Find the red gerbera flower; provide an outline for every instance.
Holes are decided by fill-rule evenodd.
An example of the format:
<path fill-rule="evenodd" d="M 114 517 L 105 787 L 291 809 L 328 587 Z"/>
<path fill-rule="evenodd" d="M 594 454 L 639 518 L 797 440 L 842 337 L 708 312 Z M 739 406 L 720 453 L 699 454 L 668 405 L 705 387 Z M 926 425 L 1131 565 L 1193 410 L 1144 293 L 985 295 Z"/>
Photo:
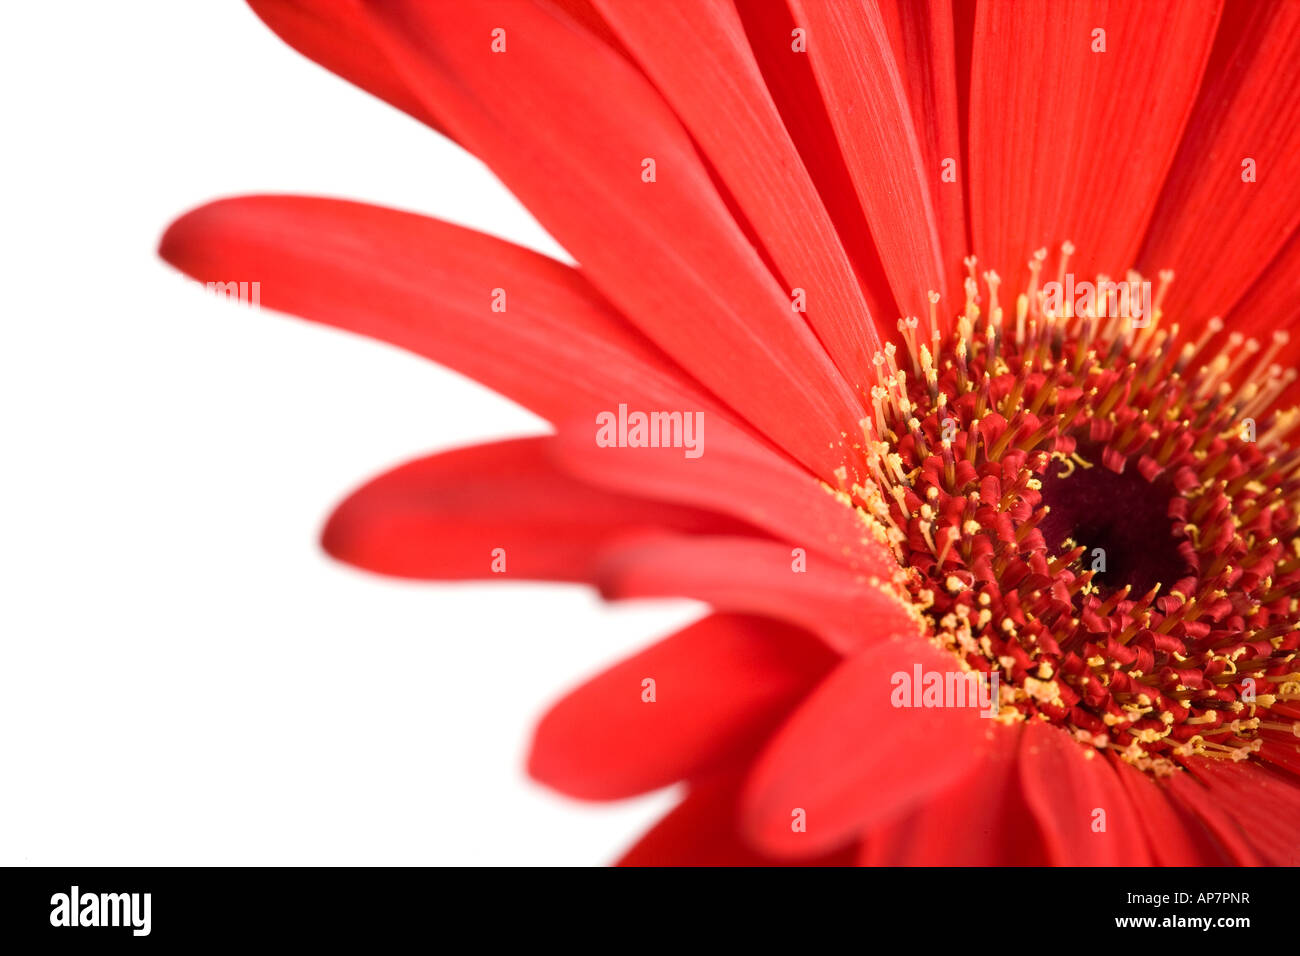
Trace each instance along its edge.
<path fill-rule="evenodd" d="M 298 50 L 449 135 L 488 164 L 578 261 L 578 269 L 446 223 L 407 213 L 309 197 L 259 196 L 212 203 L 177 220 L 162 241 L 162 256 L 201 281 L 259 280 L 264 305 L 390 341 L 471 375 L 550 420 L 555 434 L 432 455 L 377 478 L 340 505 L 323 534 L 329 553 L 366 569 L 413 578 L 486 578 L 499 558 L 512 576 L 595 583 L 609 598 L 681 594 L 711 603 L 715 612 L 573 691 L 541 721 L 529 767 L 536 778 L 582 799 L 616 799 L 685 780 L 685 801 L 624 858 L 627 863 L 1287 863 L 1300 848 L 1300 465 L 1290 324 L 1300 304 L 1300 3 L 1248 3 L 746 0 L 517 0 L 507 3 L 251 0 L 260 17 Z"/>

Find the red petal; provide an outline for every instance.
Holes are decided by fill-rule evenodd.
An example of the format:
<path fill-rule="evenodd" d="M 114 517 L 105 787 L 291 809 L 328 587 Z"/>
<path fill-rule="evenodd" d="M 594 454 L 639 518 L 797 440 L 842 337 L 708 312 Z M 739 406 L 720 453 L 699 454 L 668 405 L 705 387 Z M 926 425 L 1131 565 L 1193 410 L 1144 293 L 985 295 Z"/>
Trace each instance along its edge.
<path fill-rule="evenodd" d="M 943 263 L 929 183 L 933 171 L 926 169 L 890 39 L 878 9 L 872 4 L 834 4 L 788 0 L 795 22 L 807 29 L 809 58 L 831 121 L 898 305 L 910 315 L 928 316 L 929 307 L 925 292 L 942 288 Z"/>
<path fill-rule="evenodd" d="M 1269 865 L 1300 866 L 1300 786 L 1295 777 L 1249 761 L 1234 763 L 1194 758 L 1187 761 L 1186 767 L 1208 789 L 1211 800 L 1237 822 L 1264 863 Z"/>
<path fill-rule="evenodd" d="M 806 28 L 795 24 L 785 3 L 774 0 L 735 0 L 752 52 L 760 67 L 767 87 L 835 226 L 843 245 L 853 263 L 873 315 L 886 319 L 882 329 L 889 333 L 894 327 L 887 320 L 897 314 L 893 293 L 835 135 L 806 52 L 795 52 L 792 31 Z"/>
<path fill-rule="evenodd" d="M 634 495 L 689 504 L 735 517 L 800 546 L 814 550 L 857 572 L 887 577 L 897 569 L 897 561 L 858 512 L 830 492 L 815 478 L 781 454 L 720 419 L 706 416 L 699 458 L 686 458 L 681 448 L 599 448 L 582 427 L 564 428 L 554 447 L 563 465 L 583 480 Z"/>
<path fill-rule="evenodd" d="M 1135 810 L 1142 829 L 1145 833 L 1155 863 L 1164 866 L 1215 866 L 1230 865 L 1232 860 L 1196 816 L 1181 808 L 1154 779 L 1116 758 L 1112 765 Z"/>
<path fill-rule="evenodd" d="M 569 17 L 588 31 L 625 56 L 627 52 L 604 16 L 597 8 L 592 0 L 547 0 L 548 3 L 561 10 Z"/>
<path fill-rule="evenodd" d="M 1244 834 L 1222 806 L 1218 805 L 1204 786 L 1197 782 L 1190 773 L 1176 773 L 1165 781 L 1165 788 L 1177 805 L 1185 811 L 1195 815 L 1210 832 L 1221 849 L 1238 865 L 1259 865 L 1260 859 Z"/>
<path fill-rule="evenodd" d="M 941 673 L 957 669 L 956 658 L 920 639 L 882 642 L 842 665 L 814 690 L 766 748 L 746 784 L 742 827 L 759 848 L 779 856 L 800 856 L 829 851 L 856 840 L 858 835 L 933 797 L 983 760 L 988 749 L 989 722 L 967 709 L 894 708 L 891 704 L 893 674 L 912 674 L 914 665 Z M 795 832 L 796 810 L 805 811 L 806 832 Z"/>
<path fill-rule="evenodd" d="M 1072 240 L 1077 248 L 1070 271 L 1090 279 L 1099 271 L 1119 277 L 1131 266 L 1186 122 L 1211 45 L 1218 14 L 1218 3 L 1110 2 L 1087 0 L 1068 4 L 980 3 L 976 9 L 971 78 L 969 134 L 972 226 L 975 252 L 1017 292 L 1028 278 L 1027 261 L 1032 249 Z M 1095 29 L 1105 29 L 1105 52 L 1093 52 Z"/>
<path fill-rule="evenodd" d="M 697 537 L 650 535 L 613 545 L 604 555 L 598 575 L 602 593 L 609 599 L 682 596 L 708 602 L 717 609 L 768 615 L 807 628 L 825 639 L 834 648 L 846 654 L 890 637 L 919 634 L 920 626 L 915 610 L 878 580 L 846 570 L 841 564 L 815 556 L 796 557 L 788 544 L 743 537 Z M 795 570 L 802 561 L 805 571 Z"/>
<path fill-rule="evenodd" d="M 1171 268 L 1178 274 L 1164 306 L 1168 315 L 1223 315 L 1242 295 L 1300 225 L 1300 99 L 1294 94 L 1300 79 L 1300 4 L 1283 0 L 1268 2 L 1227 4 L 1200 94 L 1162 194 L 1139 260 L 1143 270 Z M 1243 159 L 1255 159 L 1257 182 L 1243 183 Z"/>
<path fill-rule="evenodd" d="M 1225 324 L 1225 333 L 1211 341 L 1208 346 L 1211 350 L 1221 345 L 1232 331 L 1255 337 L 1266 347 L 1270 345 L 1275 334 L 1280 332 L 1290 337 L 1275 359 L 1283 369 L 1295 368 L 1300 362 L 1300 335 L 1290 332 L 1300 326 L 1300 231 L 1296 231 L 1228 315 Z M 1295 403 L 1300 392 L 1300 380 L 1284 392 L 1279 403 L 1282 408 Z M 1249 363 L 1244 373 L 1258 375 L 1261 370 L 1253 363 Z"/>
<path fill-rule="evenodd" d="M 361 88 L 444 133 L 436 118 L 409 89 L 371 37 L 371 24 L 359 0 L 248 0 L 249 6 L 279 37 L 300 53 Z"/>
<path fill-rule="evenodd" d="M 1261 744 L 1258 753 L 1260 759 L 1280 769 L 1288 772 L 1300 780 L 1300 743 L 1297 743 L 1295 734 L 1267 730 L 1260 733 Z"/>
<path fill-rule="evenodd" d="M 361 0 L 248 0 L 249 6 L 281 39 L 308 58 L 446 135 L 445 131 L 423 103 L 415 96 L 371 37 L 372 22 L 362 7 Z M 587 0 L 549 0 L 612 46 L 621 49 L 608 26 Z"/>
<path fill-rule="evenodd" d="M 161 257 L 201 282 L 260 281 L 262 305 L 384 340 L 453 367 L 553 421 L 578 418 L 591 423 L 596 412 L 610 408 L 611 397 L 661 408 L 717 408 L 687 376 L 601 299 L 574 269 L 501 240 L 422 216 L 350 202 L 291 196 L 255 196 L 216 202 L 190 212 L 171 225 L 160 243 Z M 504 290 L 506 311 L 493 311 L 494 289 Z"/>
<path fill-rule="evenodd" d="M 1026 723 L 1021 750 L 1021 779 L 1025 799 L 1041 828 L 1051 862 L 1060 865 L 1149 865 L 1152 860 L 1137 810 L 1110 764 L 1096 750 L 1086 750 L 1063 730 L 1032 719 Z"/>
<path fill-rule="evenodd" d="M 922 161 L 936 217 L 946 286 L 938 289 L 951 302 L 964 302 L 962 282 L 966 272 L 962 262 L 970 250 L 966 208 L 966 171 L 959 112 L 955 25 L 951 0 L 885 0 L 878 5 L 901 76 L 921 152 Z M 955 181 L 943 181 L 944 161 L 951 159 L 956 163 Z"/>
<path fill-rule="evenodd" d="M 410 462 L 369 482 L 338 506 L 322 533 L 323 548 L 335 558 L 377 573 L 420 579 L 509 578 L 590 581 L 596 552 L 619 535 L 657 529 L 683 532 L 738 530 L 734 521 L 689 507 L 642 500 L 585 486 L 555 469 L 546 448 L 550 438 L 531 438 L 465 448 Z M 493 572 L 494 550 L 504 548 L 505 572 Z"/>
<path fill-rule="evenodd" d="M 808 320 L 847 379 L 865 389 L 876 379 L 869 359 L 880 344 L 866 301 L 830 219 L 767 90 L 734 7 L 718 3 L 702 5 L 691 0 L 665 0 L 654 5 L 598 0 L 602 11 L 700 145 L 764 245 L 788 287 L 806 290 Z"/>
<path fill-rule="evenodd" d="M 1048 861 L 1042 836 L 1020 792 L 1017 775 L 1018 753 L 1021 725 L 991 727 L 992 742 L 985 758 L 954 784 L 931 797 L 923 806 L 864 835 L 861 860 L 864 865 L 945 866 L 993 866 L 1046 865 Z"/>
<path fill-rule="evenodd" d="M 580 263 L 591 282 L 668 352 L 749 421 L 819 473 L 829 476 L 846 455 L 826 445 L 825 434 L 853 433 L 862 410 L 859 403 L 729 213 L 685 131 L 641 73 L 572 20 L 533 5 L 425 4 L 402 0 L 373 8 L 413 85 L 463 143 L 490 166 Z M 492 30 L 505 30 L 508 53 L 491 52 Z M 656 162 L 657 182 L 642 181 L 644 158 Z"/>
<path fill-rule="evenodd" d="M 1271 364 L 1281 373 L 1300 365 L 1300 336 L 1291 332 L 1300 324 L 1300 229 L 1290 238 L 1227 316 L 1223 332 L 1209 339 L 1203 356 L 1210 357 L 1225 346 L 1234 331 L 1254 338 L 1265 348 L 1271 348 L 1275 340 L 1281 338 L 1285 340 Z M 1300 377 L 1282 390 L 1272 404 L 1273 409 L 1288 408 L 1300 402 Z M 1249 377 L 1263 382 L 1272 370 L 1250 361 L 1235 377 L 1238 385 Z M 1188 324 L 1195 329 L 1203 323 L 1194 321 Z"/>
<path fill-rule="evenodd" d="M 618 863 L 622 866 L 767 866 L 792 864 L 757 853 L 744 842 L 736 827 L 740 774 L 723 772 L 708 781 L 695 785 L 683 802 L 646 834 Z M 853 848 L 849 847 L 836 853 L 799 860 L 795 865 L 816 866 L 845 866 L 853 863 Z"/>
<path fill-rule="evenodd" d="M 572 796 L 593 800 L 619 799 L 696 776 L 737 754 L 754 749 L 818 679 L 834 665 L 836 657 L 808 633 L 764 618 L 720 614 L 707 617 L 611 668 L 570 693 L 548 712 L 537 728 L 529 761 L 529 773 L 541 782 Z M 643 680 L 654 680 L 655 701 L 643 701 Z"/>

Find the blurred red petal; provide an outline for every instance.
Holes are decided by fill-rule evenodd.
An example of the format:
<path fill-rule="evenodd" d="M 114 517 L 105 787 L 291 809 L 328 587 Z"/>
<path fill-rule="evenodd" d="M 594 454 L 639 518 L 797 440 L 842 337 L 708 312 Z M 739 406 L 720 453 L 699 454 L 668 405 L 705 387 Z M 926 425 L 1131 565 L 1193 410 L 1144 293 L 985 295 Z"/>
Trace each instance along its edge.
<path fill-rule="evenodd" d="M 597 447 L 580 428 L 565 428 L 553 447 L 564 466 L 585 481 L 633 495 L 690 504 L 738 518 L 798 546 L 813 550 L 855 571 L 887 578 L 897 570 L 897 561 L 860 513 L 830 492 L 815 477 L 783 455 L 722 420 L 706 417 L 699 458 L 687 458 L 680 448 L 613 449 Z"/>
<path fill-rule="evenodd" d="M 1136 807 L 1111 766 L 1096 750 L 1086 750 L 1065 731 L 1037 720 L 1028 720 L 1023 734 L 1020 761 L 1021 783 L 1025 800 L 1038 822 L 1052 863 L 1062 865 L 1103 865 L 1146 866 L 1152 862 Z"/>
<path fill-rule="evenodd" d="M 377 573 L 417 579 L 537 579 L 588 582 L 596 570 L 596 552 L 621 535 L 649 531 L 734 533 L 742 528 L 736 521 L 696 509 L 630 497 L 586 486 L 554 468 L 546 448 L 550 438 L 530 438 L 464 448 L 413 461 L 371 480 L 338 506 L 321 534 L 324 549 L 337 559 Z M 503 549 L 504 573 L 492 570 L 497 549 Z"/>
<path fill-rule="evenodd" d="M 249 5 L 262 21 L 283 40 L 303 55 L 352 83 L 445 134 L 437 119 L 411 91 L 370 35 L 371 24 L 359 0 L 248 0 Z"/>
<path fill-rule="evenodd" d="M 1249 866 L 1260 865 L 1260 856 L 1252 847 L 1246 836 L 1223 807 L 1218 806 L 1208 790 L 1189 773 L 1175 773 L 1165 781 L 1164 786 L 1172 801 L 1183 811 L 1194 815 L 1211 834 L 1218 847 L 1236 864 Z"/>
<path fill-rule="evenodd" d="M 969 769 L 957 782 L 928 798 L 924 804 L 864 835 L 860 860 L 863 865 L 914 866 L 1042 866 L 1048 862 L 1042 835 L 1020 792 L 1018 780 L 1018 749 L 1022 728 L 1019 724 L 1008 727 L 993 725 L 990 746 L 983 760 Z"/>
<path fill-rule="evenodd" d="M 404 79 L 371 37 L 372 23 L 360 0 L 246 0 L 256 15 L 285 42 L 303 55 L 348 81 L 409 114 L 445 135 L 449 135 L 422 101 L 409 90 Z M 612 32 L 588 0 L 549 0 L 616 49 L 621 49 Z"/>
<path fill-rule="evenodd" d="M 837 650 L 846 654 L 892 637 L 919 634 L 920 622 L 911 605 L 878 581 L 815 555 L 795 556 L 789 544 L 745 537 L 652 535 L 613 544 L 602 557 L 597 575 L 602 594 L 611 599 L 683 596 L 704 601 L 721 610 L 768 615 L 811 630 Z"/>
<path fill-rule="evenodd" d="M 1294 733 L 1281 732 L 1274 730 L 1264 730 L 1259 734 L 1260 746 L 1258 753 L 1260 759 L 1290 773 L 1300 784 L 1300 745 Z"/>
<path fill-rule="evenodd" d="M 1267 865 L 1300 866 L 1300 781 L 1293 775 L 1249 761 L 1235 762 L 1191 759 L 1186 763 L 1187 768 L 1208 790 L 1212 802 L 1237 823 L 1261 858 Z"/>
<path fill-rule="evenodd" d="M 957 668 L 956 658 L 920 638 L 882 641 L 838 667 L 808 696 L 761 754 L 745 786 L 743 829 L 759 849 L 786 858 L 832 851 L 857 840 L 858 835 L 935 796 L 984 760 L 992 728 L 971 709 L 892 707 L 893 675 L 901 672 L 911 676 L 915 666 L 941 673 Z M 794 830 L 801 810 L 806 831 Z"/>
<path fill-rule="evenodd" d="M 532 777 L 570 796 L 598 800 L 627 797 L 696 776 L 758 745 L 814 683 L 835 664 L 837 657 L 806 632 L 769 619 L 717 613 L 695 623 L 599 675 L 568 694 L 548 711 L 536 730 L 528 767 Z M 643 701 L 643 680 L 654 680 L 654 702 Z"/>
<path fill-rule="evenodd" d="M 1154 862 L 1162 866 L 1200 866 L 1229 865 L 1231 860 L 1200 820 L 1171 800 L 1166 790 L 1152 777 L 1117 758 L 1111 764 L 1131 802 L 1148 843 Z"/>
<path fill-rule="evenodd" d="M 573 268 L 498 239 L 423 216 L 351 202 L 292 196 L 252 196 L 215 202 L 187 213 L 170 226 L 160 244 L 161 257 L 200 282 L 259 281 L 262 305 L 387 341 L 462 372 L 553 421 L 577 418 L 592 423 L 597 412 L 611 408 L 611 398 L 665 408 L 716 408 L 693 381 L 610 307 Z M 492 308 L 496 289 L 504 290 L 504 311 Z"/>
<path fill-rule="evenodd" d="M 551 5 L 561 10 L 575 22 L 579 24 L 590 33 L 598 37 L 613 49 L 626 56 L 627 52 L 604 15 L 593 0 L 545 0 Z"/>
<path fill-rule="evenodd" d="M 764 856 L 746 844 L 736 826 L 740 776 L 734 772 L 724 771 L 707 781 L 694 785 L 684 800 L 620 859 L 620 866 L 759 866 L 792 865 L 791 861 Z M 848 866 L 854 862 L 853 846 L 834 853 L 793 861 L 793 865 L 818 866 Z"/>

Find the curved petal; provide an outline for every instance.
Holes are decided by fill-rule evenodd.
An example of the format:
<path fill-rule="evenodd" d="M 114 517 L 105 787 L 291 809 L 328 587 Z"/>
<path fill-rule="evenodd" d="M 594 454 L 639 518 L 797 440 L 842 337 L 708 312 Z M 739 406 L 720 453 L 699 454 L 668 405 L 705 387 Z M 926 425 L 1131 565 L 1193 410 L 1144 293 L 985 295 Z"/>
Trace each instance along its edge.
<path fill-rule="evenodd" d="M 733 771 L 722 771 L 707 780 L 694 785 L 684 800 L 667 816 L 641 838 L 619 861 L 619 866 L 763 866 L 792 865 L 791 861 L 772 858 L 752 849 L 737 830 L 736 821 L 741 775 Z M 853 847 L 838 852 L 794 861 L 793 865 L 814 866 L 847 866 L 853 863 Z"/>
<path fill-rule="evenodd" d="M 890 38 L 876 5 L 788 1 L 793 18 L 808 30 L 808 55 L 834 130 L 898 305 L 909 315 L 928 316 L 927 291 L 942 289 L 944 274 L 937 219 L 930 190 L 931 171 L 926 169 Z"/>
<path fill-rule="evenodd" d="M 867 303 L 831 221 L 774 104 L 747 43 L 736 9 L 724 0 L 666 0 L 653 4 L 597 0 L 600 8 L 708 157 L 763 243 L 788 289 L 805 289 L 808 320 L 845 377 L 864 394 L 876 380 L 870 358 L 880 344 Z"/>
<path fill-rule="evenodd" d="M 442 133 L 446 133 L 428 108 L 414 95 L 370 35 L 371 24 L 359 0 L 246 0 L 260 19 L 285 42 L 306 57 Z"/>
<path fill-rule="evenodd" d="M 1294 93 L 1300 81 L 1300 5 L 1288 0 L 1266 0 L 1254 3 L 1228 3 L 1199 96 L 1166 182 L 1139 260 L 1142 269 L 1174 268 L 1178 277 L 1169 290 L 1165 312 L 1197 319 L 1226 312 L 1249 287 L 1300 225 L 1300 99 Z M 1245 182 L 1244 162 L 1254 162 L 1254 181 Z"/>
<path fill-rule="evenodd" d="M 610 599 L 682 596 L 706 601 L 718 609 L 768 615 L 811 630 L 840 652 L 849 653 L 894 636 L 920 634 L 920 616 L 911 604 L 891 591 L 889 582 L 848 571 L 841 564 L 798 553 L 787 544 L 743 537 L 652 534 L 615 543 L 602 556 L 597 578 L 603 595 Z"/>
<path fill-rule="evenodd" d="M 371 36 L 372 23 L 359 0 L 246 0 L 260 19 L 285 42 L 307 58 L 403 111 L 445 135 L 449 135 L 423 102 L 409 90 L 404 80 Z M 608 26 L 587 0 L 550 0 L 616 49 L 622 49 Z"/>
<path fill-rule="evenodd" d="M 1151 859 L 1137 809 L 1111 766 L 1098 751 L 1086 749 L 1063 730 L 1038 720 L 1027 721 L 1022 740 L 1020 771 L 1024 796 L 1042 831 L 1051 863 L 1063 865 L 1150 865 Z"/>
<path fill-rule="evenodd" d="M 1018 779 L 1018 749 L 1022 728 L 1018 723 L 1009 727 L 998 725 L 991 728 L 991 744 L 984 759 L 953 784 L 930 798 L 924 805 L 902 817 L 870 830 L 864 837 L 860 860 L 864 866 L 988 866 L 1047 865 L 1046 847 L 1040 831 L 1021 794 Z"/>
<path fill-rule="evenodd" d="M 991 726 L 967 708 L 892 707 L 898 675 L 911 676 L 916 668 L 942 674 L 958 668 L 955 657 L 916 637 L 883 642 L 844 663 L 814 690 L 764 750 L 746 783 L 741 827 L 757 848 L 777 856 L 792 857 L 828 852 L 855 841 L 860 834 L 930 799 L 982 762 L 990 745 Z M 802 820 L 804 831 L 794 828 Z"/>
<path fill-rule="evenodd" d="M 735 521 L 694 508 L 640 499 L 586 486 L 554 468 L 547 446 L 552 439 L 544 437 L 515 440 L 454 450 L 407 463 L 372 480 L 338 506 L 322 533 L 323 548 L 336 559 L 378 573 L 414 579 L 459 579 L 500 578 L 590 581 L 597 568 L 597 552 L 621 535 L 658 531 L 734 533 L 740 527 Z"/>
<path fill-rule="evenodd" d="M 833 667 L 837 657 L 808 633 L 769 619 L 717 613 L 703 619 L 600 674 L 567 695 L 544 715 L 534 735 L 528 768 L 534 778 L 568 795 L 591 800 L 620 799 L 695 777 L 757 746 L 817 680 Z M 648 701 L 646 680 L 653 680 L 653 699 Z"/>
<path fill-rule="evenodd" d="M 972 233 L 975 253 L 1018 293 L 1028 278 L 1027 261 L 1033 249 L 1070 240 L 1076 245 L 1071 271 L 1090 280 L 1099 272 L 1121 277 L 1132 264 L 1188 117 L 1211 46 L 1219 13 L 1219 1 L 1110 3 L 1106 0 L 1081 0 L 1066 4 L 980 2 L 975 13 L 969 116 Z"/>
<path fill-rule="evenodd" d="M 604 448 L 596 446 L 585 432 L 577 427 L 563 428 L 553 447 L 562 466 L 583 480 L 629 494 L 689 504 L 735 517 L 796 545 L 817 551 L 856 572 L 886 577 L 897 571 L 897 561 L 882 539 L 879 525 L 785 456 L 724 421 L 706 416 L 699 440 L 700 456 L 688 459 L 679 448 Z"/>
<path fill-rule="evenodd" d="M 461 371 L 548 419 L 594 421 L 594 415 L 627 400 L 658 408 L 717 409 L 696 384 L 611 308 L 572 268 L 501 240 L 423 216 L 351 202 L 295 196 L 252 196 L 214 202 L 186 214 L 170 226 L 159 245 L 162 258 L 201 282 L 259 281 L 262 305 L 386 341 Z"/>
<path fill-rule="evenodd" d="M 685 131 L 648 81 L 625 60 L 569 18 L 538 4 L 430 4 L 392 0 L 368 4 L 384 28 L 386 43 L 413 86 L 469 149 L 484 160 L 579 262 L 590 281 L 670 355 L 746 419 L 818 473 L 828 476 L 845 461 L 845 450 L 829 447 L 825 436 L 853 432 L 863 408 L 728 211 Z M 492 30 L 505 30 L 507 53 L 492 52 Z"/>

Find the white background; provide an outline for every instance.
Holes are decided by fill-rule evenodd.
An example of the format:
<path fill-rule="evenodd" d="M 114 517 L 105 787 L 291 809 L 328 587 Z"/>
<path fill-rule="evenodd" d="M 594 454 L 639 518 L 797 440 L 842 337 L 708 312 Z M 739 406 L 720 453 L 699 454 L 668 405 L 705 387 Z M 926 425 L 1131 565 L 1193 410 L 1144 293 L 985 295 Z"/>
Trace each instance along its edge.
<path fill-rule="evenodd" d="M 169 220 L 223 194 L 284 191 L 355 198 L 435 214 L 564 258 L 564 254 L 479 162 L 426 128 L 300 57 L 234 0 L 6 4 L 0 16 L 0 261 L 4 283 L 0 383 L 0 865 L 607 863 L 675 801 L 671 792 L 609 807 L 569 802 L 528 781 L 522 768 L 532 727 L 549 702 L 583 678 L 697 615 L 687 602 L 609 608 L 584 589 L 544 585 L 425 585 L 390 582 L 333 563 L 318 550 L 317 534 L 332 505 L 372 474 L 431 450 L 545 430 L 542 421 L 462 377 L 380 344 L 277 315 L 214 301 L 156 259 L 155 244 Z"/>

